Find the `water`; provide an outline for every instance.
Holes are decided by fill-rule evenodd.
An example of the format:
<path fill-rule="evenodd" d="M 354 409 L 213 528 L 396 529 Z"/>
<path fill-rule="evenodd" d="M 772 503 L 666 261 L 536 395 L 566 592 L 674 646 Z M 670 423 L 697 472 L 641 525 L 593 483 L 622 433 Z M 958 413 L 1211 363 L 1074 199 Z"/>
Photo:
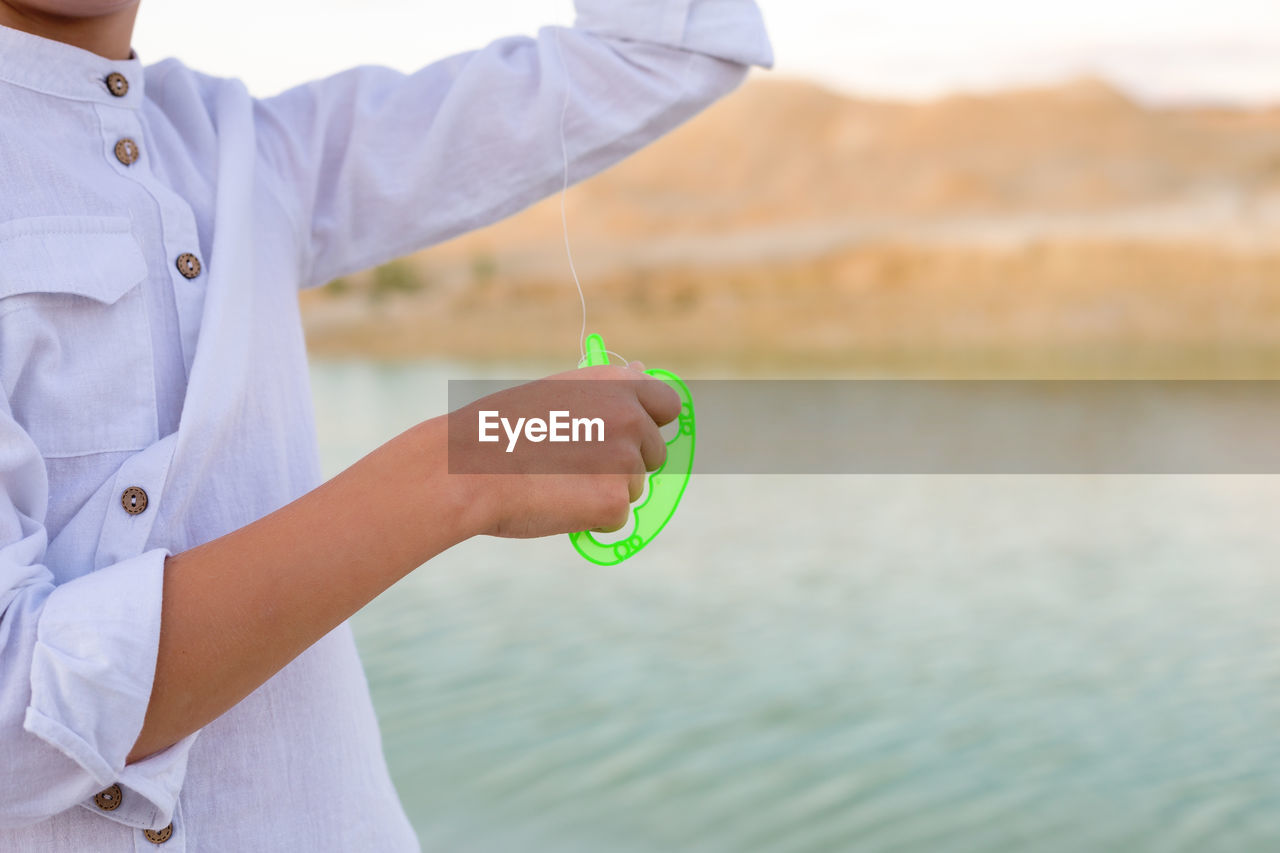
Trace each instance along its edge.
<path fill-rule="evenodd" d="M 1280 849 L 1280 477 L 863 477 L 704 476 L 694 481 L 679 514 L 651 549 L 619 568 L 602 569 L 580 561 L 564 537 L 537 541 L 472 540 L 413 573 L 354 619 L 399 793 L 428 851 L 529 851 L 1220 851 Z M 318 363 L 313 374 L 325 467 L 331 474 L 417 420 L 443 411 L 447 379 L 482 375 L 462 366 Z"/>

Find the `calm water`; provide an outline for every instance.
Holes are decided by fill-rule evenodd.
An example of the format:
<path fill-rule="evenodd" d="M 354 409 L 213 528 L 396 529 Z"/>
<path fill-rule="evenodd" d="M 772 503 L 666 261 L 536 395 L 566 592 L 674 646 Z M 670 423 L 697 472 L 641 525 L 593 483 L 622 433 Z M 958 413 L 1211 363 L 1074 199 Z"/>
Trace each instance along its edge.
<path fill-rule="evenodd" d="M 704 476 L 693 482 L 680 513 L 654 546 L 621 568 L 601 569 L 579 559 L 566 540 L 468 542 L 408 577 L 354 619 L 396 783 L 427 850 L 458 851 L 1237 851 L 1280 848 L 1280 477 L 788 477 Z M 405 427 L 444 410 L 447 379 L 485 375 L 471 366 L 318 363 L 313 376 L 325 468 L 332 474 Z"/>

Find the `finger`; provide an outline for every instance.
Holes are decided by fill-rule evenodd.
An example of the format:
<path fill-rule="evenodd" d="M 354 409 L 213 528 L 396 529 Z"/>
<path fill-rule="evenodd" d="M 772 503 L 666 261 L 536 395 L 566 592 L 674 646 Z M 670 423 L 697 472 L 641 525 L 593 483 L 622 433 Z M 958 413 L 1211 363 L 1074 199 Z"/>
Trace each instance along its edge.
<path fill-rule="evenodd" d="M 631 361 L 627 366 L 631 369 L 641 372 L 644 372 L 646 368 L 643 362 L 639 361 Z"/>
<path fill-rule="evenodd" d="M 590 528 L 592 532 L 608 534 L 606 533 L 613 533 L 621 529 L 625 526 L 625 520 L 623 523 L 611 526 Z"/>
<path fill-rule="evenodd" d="M 665 463 L 667 455 L 667 446 L 660 431 L 655 426 L 644 430 L 641 440 L 640 449 L 645 471 L 655 471 Z"/>
<path fill-rule="evenodd" d="M 628 481 L 628 488 L 629 500 L 632 504 L 639 499 L 644 493 L 646 476 L 644 472 L 630 474 Z"/>
<path fill-rule="evenodd" d="M 620 498 L 620 494 L 615 491 L 617 483 L 616 479 L 611 481 L 609 489 L 609 496 L 606 502 L 609 508 L 606 515 L 610 517 L 605 524 L 592 528 L 596 532 L 611 533 L 620 530 L 627 525 L 632 515 L 632 511 L 629 504 L 632 499 L 629 497 L 627 504 L 621 504 L 614 498 Z M 628 487 L 629 494 L 631 486 L 629 482 Z M 643 491 L 643 482 L 640 489 Z"/>
<path fill-rule="evenodd" d="M 635 387 L 638 400 L 656 424 L 663 425 L 675 419 L 680 413 L 682 406 L 680 395 L 663 381 L 650 376 L 651 381 L 636 383 Z"/>

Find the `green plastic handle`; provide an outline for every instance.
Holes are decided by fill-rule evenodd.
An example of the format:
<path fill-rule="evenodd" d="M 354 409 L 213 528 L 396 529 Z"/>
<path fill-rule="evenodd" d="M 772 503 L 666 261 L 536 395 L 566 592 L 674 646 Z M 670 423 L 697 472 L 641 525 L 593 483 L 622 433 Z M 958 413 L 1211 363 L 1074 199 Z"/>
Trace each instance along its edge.
<path fill-rule="evenodd" d="M 590 562 L 604 566 L 615 565 L 635 555 L 650 543 L 672 518 L 683 496 L 692 472 L 696 434 L 695 415 L 691 393 L 683 381 L 673 373 L 659 369 L 649 369 L 646 373 L 663 381 L 675 390 L 681 399 L 681 411 L 677 418 L 678 432 L 667 444 L 667 459 L 660 468 L 649 474 L 648 491 L 642 503 L 633 506 L 634 528 L 628 538 L 612 543 L 600 542 L 591 531 L 569 533 L 570 540 L 580 555 Z M 610 361 L 601 336 L 593 333 L 585 341 L 585 366 L 607 365 Z"/>

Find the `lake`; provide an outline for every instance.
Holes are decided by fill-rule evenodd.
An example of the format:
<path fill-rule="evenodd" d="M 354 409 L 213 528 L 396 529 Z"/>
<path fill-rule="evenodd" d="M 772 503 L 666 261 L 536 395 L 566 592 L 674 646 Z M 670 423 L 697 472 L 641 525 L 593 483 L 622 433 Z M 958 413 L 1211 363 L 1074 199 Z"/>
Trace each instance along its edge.
<path fill-rule="evenodd" d="M 353 618 L 393 776 L 426 851 L 795 851 L 1224 851 L 1280 848 L 1280 478 L 1239 476 L 866 476 L 708 475 L 695 478 L 675 519 L 647 551 L 620 566 L 605 569 L 580 560 L 564 536 L 538 541 L 470 540 L 407 577 Z M 398 365 L 319 361 L 312 372 L 324 468 L 331 475 L 418 420 L 445 412 L 448 379 L 503 377 L 502 369 L 434 362 Z"/>

